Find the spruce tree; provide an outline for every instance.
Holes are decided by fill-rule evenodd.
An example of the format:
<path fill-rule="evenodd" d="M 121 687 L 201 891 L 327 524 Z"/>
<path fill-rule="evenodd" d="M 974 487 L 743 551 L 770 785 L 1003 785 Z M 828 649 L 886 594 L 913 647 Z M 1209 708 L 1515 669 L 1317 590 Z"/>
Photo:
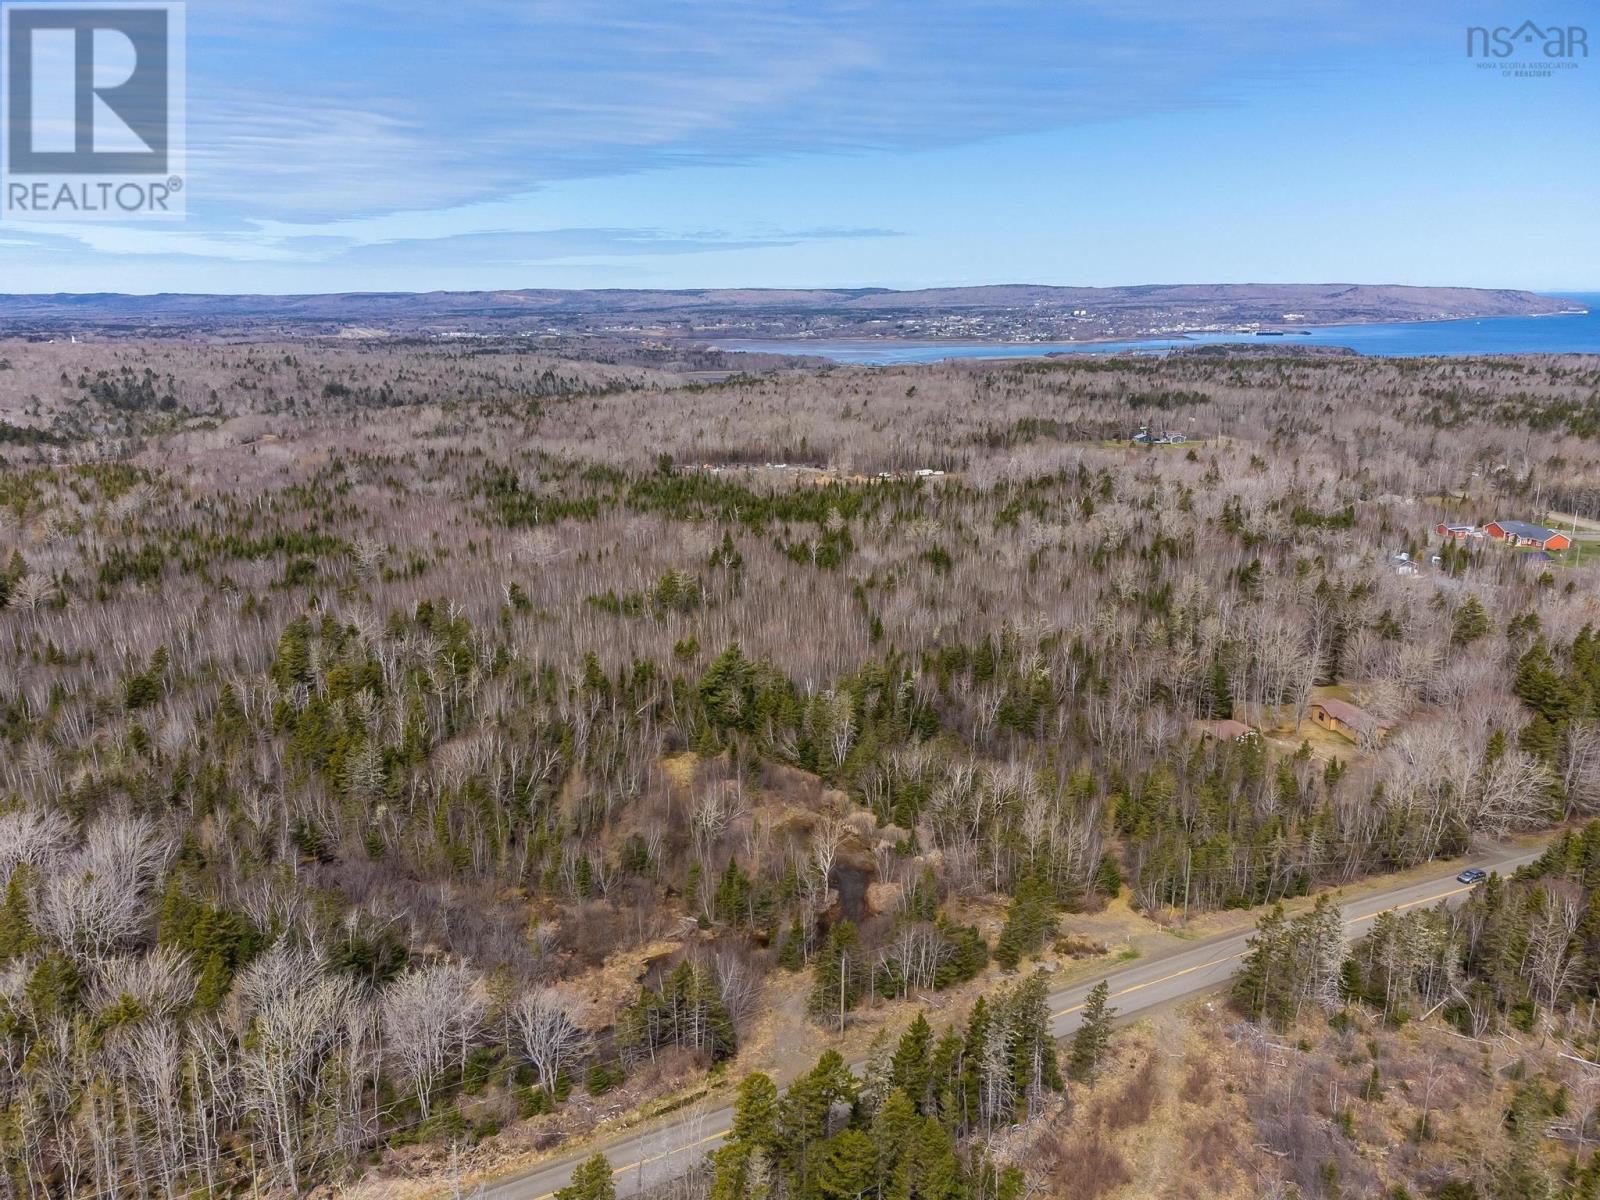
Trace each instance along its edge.
<path fill-rule="evenodd" d="M 921 1123 L 914 1135 L 909 1153 L 902 1157 L 891 1183 L 889 1194 L 893 1200 L 956 1200 L 965 1194 L 965 1175 L 950 1135 L 936 1119 L 927 1116 Z"/>
<path fill-rule="evenodd" d="M 785 1091 L 780 1107 L 779 1122 L 781 1136 L 776 1160 L 783 1169 L 803 1182 L 807 1173 L 813 1147 L 825 1140 L 828 1134 L 830 1105 L 824 1092 L 813 1072 L 797 1079 Z"/>
<path fill-rule="evenodd" d="M 1115 899 L 1121 894 L 1123 879 L 1120 867 L 1115 857 L 1109 852 L 1102 855 L 1095 877 L 1095 889 L 1109 899 Z"/>
<path fill-rule="evenodd" d="M 829 1136 L 834 1107 L 854 1103 L 857 1092 L 856 1081 L 839 1053 L 830 1049 L 822 1055 L 813 1069 L 789 1086 L 778 1109 L 779 1139 L 775 1155 L 783 1166 L 806 1182 L 812 1157 L 809 1151 Z"/>
<path fill-rule="evenodd" d="M 699 1016 L 701 1030 L 700 1047 L 708 1050 L 713 1060 L 719 1062 L 733 1055 L 737 1048 L 737 1034 L 733 1019 L 724 1003 L 713 972 L 706 967 L 695 971 L 694 1003 Z"/>
<path fill-rule="evenodd" d="M 1055 899 L 1046 880 L 1031 876 L 1021 881 L 1008 911 L 1006 923 L 996 944 L 995 960 L 1008 970 L 1015 970 L 1023 958 L 1037 953 L 1056 928 Z"/>
<path fill-rule="evenodd" d="M 893 1087 L 902 1091 L 922 1113 L 929 1112 L 933 1038 L 932 1028 L 921 1011 L 901 1038 L 891 1062 L 890 1079 Z"/>
<path fill-rule="evenodd" d="M 1256 932 L 1248 942 L 1250 948 L 1233 983 L 1233 995 L 1241 1010 L 1253 1020 L 1263 1019 L 1284 1020 L 1292 1007 L 1292 985 L 1288 923 L 1282 905 L 1278 904 L 1259 919 Z"/>
<path fill-rule="evenodd" d="M 875 1148 L 874 1185 L 880 1192 L 887 1188 L 898 1169 L 900 1162 L 912 1149 L 912 1142 L 922 1120 L 909 1097 L 903 1091 L 895 1090 L 885 1100 L 873 1120 L 869 1132 Z"/>
<path fill-rule="evenodd" d="M 767 1158 L 762 1152 L 737 1143 L 733 1143 L 720 1148 L 712 1157 L 713 1173 L 709 1196 L 710 1200 L 762 1200 L 770 1194 L 770 1172 Z"/>
<path fill-rule="evenodd" d="M 1233 702 L 1228 675 L 1228 665 L 1220 655 L 1213 660 L 1205 698 L 1209 705 L 1211 717 L 1230 718 L 1233 710 Z"/>
<path fill-rule="evenodd" d="M 983 1058 L 985 1044 L 993 1018 L 987 998 L 980 995 L 971 1009 L 960 1057 L 960 1076 L 955 1089 L 954 1100 L 958 1107 L 952 1115 L 952 1130 L 959 1136 L 968 1132 L 977 1121 L 980 1110 L 981 1075 L 980 1068 Z"/>
<path fill-rule="evenodd" d="M 809 1011 L 825 1022 L 836 1021 L 842 1033 L 844 1013 L 854 1008 L 862 993 L 858 950 L 859 936 L 853 923 L 846 919 L 834 928 L 817 959 L 814 982 L 808 1005 Z"/>
<path fill-rule="evenodd" d="M 596 1154 L 574 1169 L 571 1183 L 566 1187 L 554 1192 L 554 1200 L 615 1200 L 616 1192 L 611 1165 L 603 1154 Z"/>
<path fill-rule="evenodd" d="M 848 1128 L 829 1140 L 817 1171 L 816 1181 L 817 1193 L 825 1200 L 861 1200 L 875 1189 L 876 1150 L 870 1137 L 862 1131 Z"/>
<path fill-rule="evenodd" d="M 1091 989 L 1084 1008 L 1081 1023 L 1073 1036 L 1070 1055 L 1070 1074 L 1075 1081 L 1086 1083 L 1092 1080 L 1109 1045 L 1112 1016 L 1115 1010 L 1109 1005 L 1109 983 L 1103 979 Z"/>
<path fill-rule="evenodd" d="M 1476 595 L 1469 595 L 1456 611 L 1452 619 L 1451 630 L 1451 645 L 1458 647 L 1465 646 L 1486 636 L 1490 630 L 1488 617 L 1481 602 Z"/>
<path fill-rule="evenodd" d="M 757 1148 L 769 1151 L 776 1145 L 778 1136 L 777 1127 L 779 1105 L 777 1089 L 770 1077 L 759 1072 L 746 1077 L 740 1084 L 735 1102 L 731 1133 L 733 1141 L 747 1148 Z"/>
<path fill-rule="evenodd" d="M 1001 1016 L 1008 1026 L 1011 1055 L 1011 1074 L 1018 1100 L 1030 1102 L 1045 1090 L 1060 1091 L 1064 1085 L 1059 1066 L 1055 1039 L 1050 1029 L 1051 1015 L 1044 975 L 1034 974 L 1021 982 L 1005 1000 Z"/>
<path fill-rule="evenodd" d="M 37 944 L 37 937 L 31 919 L 31 905 L 28 892 L 31 869 L 28 863 L 19 863 L 13 870 L 0 903 L 0 965 L 25 954 Z"/>
<path fill-rule="evenodd" d="M 778 965 L 788 971 L 797 972 L 805 967 L 805 935 L 799 918 L 796 916 L 780 946 L 777 957 Z"/>

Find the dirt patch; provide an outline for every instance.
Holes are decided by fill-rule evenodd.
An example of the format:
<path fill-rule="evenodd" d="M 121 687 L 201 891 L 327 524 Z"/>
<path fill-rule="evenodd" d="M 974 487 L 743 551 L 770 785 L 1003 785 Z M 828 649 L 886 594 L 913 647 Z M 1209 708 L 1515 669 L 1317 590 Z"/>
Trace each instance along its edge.
<path fill-rule="evenodd" d="M 604 964 L 565 981 L 563 985 L 585 1000 L 588 1005 L 584 1023 L 592 1028 L 599 1028 L 611 1021 L 616 1013 L 638 999 L 640 985 L 653 965 L 680 951 L 683 945 L 682 938 L 665 938 L 633 949 L 613 953 Z"/>
<path fill-rule="evenodd" d="M 1112 1057 L 1092 1084 L 1071 1084 L 1067 1098 L 1053 1102 L 1037 1120 L 996 1140 L 996 1158 L 1025 1167 L 1034 1195 L 1076 1200 L 1143 1200 L 1190 1197 L 1255 1197 L 1253 1171 L 1259 1154 L 1240 1135 L 1250 1119 L 1241 1099 L 1209 1084 L 1220 1052 L 1209 1033 L 1177 1012 L 1165 1011 L 1117 1034 L 1112 1044 Z M 1208 1082 L 1197 1090 L 1190 1082 L 1197 1073 Z"/>
<path fill-rule="evenodd" d="M 680 754 L 667 757 L 661 760 L 662 771 L 671 786 L 681 789 L 689 789 L 693 784 L 699 758 L 698 753 L 687 751 Z"/>

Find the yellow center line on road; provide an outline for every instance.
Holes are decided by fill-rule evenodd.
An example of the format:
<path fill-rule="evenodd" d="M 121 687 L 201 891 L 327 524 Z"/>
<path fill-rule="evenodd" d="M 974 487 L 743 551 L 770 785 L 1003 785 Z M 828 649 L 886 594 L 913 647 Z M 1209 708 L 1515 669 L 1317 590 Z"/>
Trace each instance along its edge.
<path fill-rule="evenodd" d="M 1191 973 L 1244 957 L 1247 951 L 1241 951 L 1234 954 L 1193 965 L 1159 978 L 1132 985 L 1110 994 L 1110 998 L 1118 998 L 1146 988 L 1170 981 Z M 1084 1009 L 1087 1004 L 1079 1003 L 1052 1014 L 1052 1018 L 1058 1018 Z"/>
<path fill-rule="evenodd" d="M 706 1136 L 672 1149 L 625 1164 L 613 1166 L 613 1172 L 618 1175 L 624 1174 L 628 1171 L 637 1169 L 649 1164 L 695 1148 L 706 1143 L 726 1137 L 726 1132 L 720 1132 Z M 533 1198 L 531 1200 L 552 1200 L 556 1193 L 552 1191 Z"/>
<path fill-rule="evenodd" d="M 1149 987 L 1172 981 L 1188 974 L 1242 958 L 1247 954 L 1248 949 L 1227 956 L 1192 965 L 1162 977 L 1131 985 L 1111 994 L 1110 998 L 1118 998 Z M 1435 902 L 1472 890 L 1473 885 L 1464 885 L 1434 895 L 1396 904 L 1363 916 L 1348 918 L 1343 922 L 1347 926 L 1374 919 L 1381 915 Z M 1087 1004 L 1080 1003 L 1051 1014 L 1053 1020 L 1083 1010 Z"/>
<path fill-rule="evenodd" d="M 1112 998 L 1118 998 L 1146 988 L 1170 981 L 1191 973 L 1244 957 L 1248 951 L 1241 952 L 1188 967 L 1159 978 L 1132 985 L 1111 994 Z M 1473 885 L 1466 885 L 1426 897 L 1397 904 L 1360 917 L 1349 918 L 1343 922 L 1346 926 L 1373 919 L 1381 915 L 1435 902 L 1471 890 Z M 678 1147 L 612 1168 L 619 1175 L 725 1137 L 726 1133 L 715 1133 Z M 1086 1005 L 1078 1004 L 1052 1014 L 1052 1020 L 1082 1010 Z M 556 1193 L 552 1190 L 531 1200 L 553 1200 Z"/>

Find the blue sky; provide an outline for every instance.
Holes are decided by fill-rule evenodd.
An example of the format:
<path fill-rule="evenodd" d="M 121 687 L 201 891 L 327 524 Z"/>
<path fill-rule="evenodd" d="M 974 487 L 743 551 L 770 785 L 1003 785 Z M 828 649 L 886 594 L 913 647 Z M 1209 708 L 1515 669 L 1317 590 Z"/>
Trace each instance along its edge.
<path fill-rule="evenodd" d="M 1341 281 L 1600 290 L 1600 55 L 1553 79 L 1505 78 L 1466 60 L 1466 25 L 1589 24 L 1600 52 L 1600 9 L 1575 3 L 1139 0 L 655 3 L 632 0 L 320 0 L 193 0 L 188 7 L 188 221 L 181 223 L 0 224 L 0 291 L 331 291 L 542 287 L 921 286 L 1016 282 L 1107 285 L 1146 282 Z"/>

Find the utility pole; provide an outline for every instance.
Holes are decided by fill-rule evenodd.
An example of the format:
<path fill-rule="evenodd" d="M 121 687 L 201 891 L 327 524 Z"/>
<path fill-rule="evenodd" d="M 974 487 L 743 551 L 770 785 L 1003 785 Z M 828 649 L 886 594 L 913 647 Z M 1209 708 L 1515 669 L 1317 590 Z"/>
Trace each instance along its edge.
<path fill-rule="evenodd" d="M 839 1010 L 839 1032 L 842 1036 L 844 1026 L 845 1016 L 847 953 L 841 950 L 839 961 L 840 987 Z"/>

